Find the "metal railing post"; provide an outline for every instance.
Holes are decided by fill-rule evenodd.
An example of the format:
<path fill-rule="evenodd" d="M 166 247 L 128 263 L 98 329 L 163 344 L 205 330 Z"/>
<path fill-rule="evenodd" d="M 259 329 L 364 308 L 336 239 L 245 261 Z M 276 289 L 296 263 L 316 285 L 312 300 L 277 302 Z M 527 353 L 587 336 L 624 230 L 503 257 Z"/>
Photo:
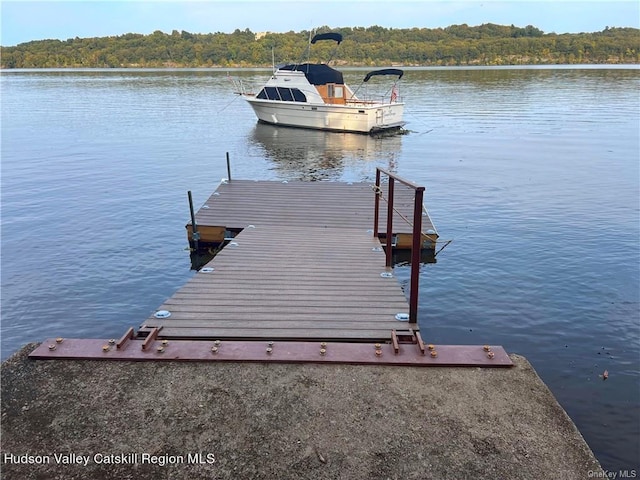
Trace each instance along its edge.
<path fill-rule="evenodd" d="M 392 264 L 392 239 L 393 235 L 392 231 L 393 219 L 394 209 L 393 211 L 394 195 L 394 185 L 395 181 L 393 177 L 389 175 L 388 192 L 387 224 L 386 235 L 386 266 L 391 268 Z"/>
<path fill-rule="evenodd" d="M 394 184 L 396 180 L 414 190 L 413 232 L 412 233 L 411 256 L 410 288 L 409 297 L 409 323 L 417 324 L 418 315 L 418 298 L 420 267 L 422 248 L 422 207 L 425 188 L 402 178 L 378 166 L 376 170 L 376 194 L 374 214 L 374 236 L 377 237 L 379 232 L 378 224 L 379 220 L 379 198 L 382 194 L 380 188 L 380 174 L 385 174 L 389 180 L 388 184 L 386 250 L 386 267 L 392 267 L 392 261 L 394 196 Z"/>
<path fill-rule="evenodd" d="M 379 213 L 380 201 L 381 189 L 380 191 L 381 184 L 380 179 L 381 181 L 381 174 L 379 169 L 376 169 L 375 193 L 374 214 L 374 223 L 373 234 L 374 238 L 378 237 Z"/>
<path fill-rule="evenodd" d="M 422 210 L 424 187 L 421 187 L 415 190 L 414 205 L 413 231 L 411 257 L 411 268 L 410 291 L 409 300 L 410 304 L 409 323 L 417 323 L 418 297 L 420 266 L 422 243 Z"/>

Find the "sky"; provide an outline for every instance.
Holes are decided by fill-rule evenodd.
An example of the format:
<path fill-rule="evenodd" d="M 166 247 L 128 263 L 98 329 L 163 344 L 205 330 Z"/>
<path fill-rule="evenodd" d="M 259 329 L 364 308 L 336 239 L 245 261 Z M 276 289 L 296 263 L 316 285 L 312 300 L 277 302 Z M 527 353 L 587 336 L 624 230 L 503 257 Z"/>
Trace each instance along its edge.
<path fill-rule="evenodd" d="M 310 30 L 320 26 L 341 27 L 367 27 L 376 25 L 388 28 L 436 28 L 459 24 L 472 26 L 490 23 L 523 27 L 531 24 L 547 33 L 572 33 L 601 31 L 606 27 L 640 27 L 640 2 L 636 0 L 467 0 L 463 1 L 447 0 L 296 0 L 204 0 L 182 1 L 160 0 L 153 1 L 135 0 L 72 0 L 68 1 L 0 0 L 0 46 L 11 46 L 32 40 L 61 39 L 112 36 L 133 33 L 149 34 L 157 30 L 170 33 L 174 30 L 196 33 L 231 32 L 248 28 L 254 32 L 280 32 Z"/>

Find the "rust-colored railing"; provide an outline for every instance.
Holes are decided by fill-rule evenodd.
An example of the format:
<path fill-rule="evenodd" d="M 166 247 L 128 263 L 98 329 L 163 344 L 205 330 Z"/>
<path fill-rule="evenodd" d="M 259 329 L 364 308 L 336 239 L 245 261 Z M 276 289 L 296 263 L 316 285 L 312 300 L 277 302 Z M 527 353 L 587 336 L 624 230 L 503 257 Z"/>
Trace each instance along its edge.
<path fill-rule="evenodd" d="M 417 185 L 413 182 L 404 179 L 384 169 L 377 167 L 376 172 L 375 203 L 374 212 L 374 237 L 378 238 L 378 230 L 380 207 L 380 199 L 382 195 L 381 184 L 381 174 L 388 176 L 386 241 L 386 267 L 392 267 L 392 252 L 394 205 L 394 187 L 396 180 L 414 190 L 414 202 L 411 256 L 411 268 L 409 302 L 410 309 L 409 318 L 409 323 L 417 323 L 418 295 L 422 239 L 422 207 L 425 187 Z"/>

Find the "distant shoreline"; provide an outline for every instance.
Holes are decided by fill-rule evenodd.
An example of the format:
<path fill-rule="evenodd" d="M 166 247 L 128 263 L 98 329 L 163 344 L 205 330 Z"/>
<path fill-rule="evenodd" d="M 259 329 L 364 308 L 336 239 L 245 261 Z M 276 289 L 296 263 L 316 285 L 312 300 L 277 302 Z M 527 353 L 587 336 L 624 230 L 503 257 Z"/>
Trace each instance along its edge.
<path fill-rule="evenodd" d="M 596 70 L 600 69 L 635 70 L 640 70 L 640 63 L 628 63 L 626 64 L 542 64 L 520 65 L 471 65 L 449 66 L 409 66 L 395 65 L 395 67 L 400 68 L 406 71 L 441 70 L 542 70 L 562 69 L 566 70 L 581 69 L 587 69 Z M 12 68 L 0 67 L 0 71 L 7 72 L 39 72 L 43 71 L 56 72 L 74 71 L 79 72 L 107 72 L 130 71 L 182 71 L 187 72 L 220 71 L 224 72 L 243 71 L 272 71 L 272 66 L 255 66 L 234 67 L 213 66 L 209 67 L 93 67 L 53 67 L 31 68 Z M 342 70 L 367 71 L 374 67 L 368 67 L 356 65 L 347 65 L 340 68 Z"/>
<path fill-rule="evenodd" d="M 308 32 L 255 33 L 247 29 L 229 34 L 221 33 L 197 34 L 175 30 L 170 34 L 157 31 L 148 35 L 130 33 L 118 36 L 31 41 L 14 46 L 0 47 L 0 68 L 251 68 L 268 67 L 274 63 L 297 63 L 333 60 L 337 66 L 351 65 L 373 68 L 390 65 L 422 67 L 588 64 L 640 64 L 640 28 L 606 28 L 600 32 L 569 34 L 546 33 L 531 25 L 522 27 L 487 24 L 471 27 L 464 24 L 440 28 L 391 29 L 382 27 L 331 29 L 345 39 L 337 45 L 318 42 L 309 49 Z"/>

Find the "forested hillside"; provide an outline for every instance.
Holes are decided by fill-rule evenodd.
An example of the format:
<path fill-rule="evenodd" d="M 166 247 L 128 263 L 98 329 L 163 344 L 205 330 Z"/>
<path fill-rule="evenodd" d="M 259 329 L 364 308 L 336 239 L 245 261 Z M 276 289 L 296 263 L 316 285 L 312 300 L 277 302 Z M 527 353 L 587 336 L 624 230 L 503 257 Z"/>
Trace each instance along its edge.
<path fill-rule="evenodd" d="M 372 27 L 336 28 L 322 27 L 318 32 L 331 30 L 342 33 L 345 38 L 336 57 L 337 63 L 358 66 L 404 65 L 408 66 L 553 64 L 640 63 L 640 30 L 632 28 L 607 28 L 601 32 L 572 34 L 545 33 L 533 26 L 521 27 L 487 24 L 471 27 L 464 24 L 441 28 L 392 29 L 376 26 Z M 108 67 L 233 67 L 268 66 L 272 64 L 272 51 L 277 63 L 301 61 L 309 39 L 309 31 L 280 33 L 255 33 L 246 29 L 229 33 L 194 34 L 184 31 L 174 31 L 170 34 L 159 31 L 146 35 L 132 33 L 111 37 L 34 41 L 0 49 L 1 68 Z M 333 47 L 322 42 L 314 45 L 311 60 L 326 59 Z"/>

